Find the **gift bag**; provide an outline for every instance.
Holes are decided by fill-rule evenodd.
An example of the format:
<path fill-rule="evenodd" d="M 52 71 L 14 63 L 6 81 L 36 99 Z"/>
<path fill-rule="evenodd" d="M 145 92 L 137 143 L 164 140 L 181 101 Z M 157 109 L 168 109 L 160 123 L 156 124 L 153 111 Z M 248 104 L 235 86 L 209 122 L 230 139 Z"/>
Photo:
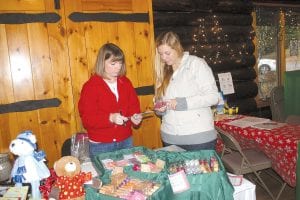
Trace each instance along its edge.
<path fill-rule="evenodd" d="M 87 133 L 78 133 L 73 135 L 72 134 L 71 141 L 71 155 L 79 159 L 80 163 L 90 162 L 89 151 L 89 139 Z"/>

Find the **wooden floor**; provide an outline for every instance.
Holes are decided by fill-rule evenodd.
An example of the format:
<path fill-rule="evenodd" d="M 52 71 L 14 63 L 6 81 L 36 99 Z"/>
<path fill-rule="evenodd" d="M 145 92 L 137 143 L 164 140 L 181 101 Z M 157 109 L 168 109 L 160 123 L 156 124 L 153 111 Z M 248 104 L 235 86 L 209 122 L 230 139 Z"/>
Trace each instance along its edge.
<path fill-rule="evenodd" d="M 262 177 L 263 179 L 269 188 L 270 188 L 271 192 L 277 196 L 278 193 L 281 186 L 280 183 L 273 178 L 267 174 L 264 174 L 263 172 Z M 287 184 L 279 199 L 280 200 L 296 200 L 296 189 L 291 187 L 288 185 Z M 271 198 L 268 194 L 260 185 L 256 184 L 256 200 L 272 200 Z M 269 172 L 273 174 L 275 174 L 276 173 L 270 170 Z"/>

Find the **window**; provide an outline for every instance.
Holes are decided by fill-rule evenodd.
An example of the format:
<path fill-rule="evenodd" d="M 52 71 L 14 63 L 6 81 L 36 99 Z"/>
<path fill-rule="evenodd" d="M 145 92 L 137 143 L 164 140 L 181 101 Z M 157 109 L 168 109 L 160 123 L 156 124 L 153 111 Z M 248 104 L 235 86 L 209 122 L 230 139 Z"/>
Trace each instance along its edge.
<path fill-rule="evenodd" d="M 299 10 L 293 10 L 291 9 L 286 11 L 285 14 L 285 57 L 286 71 L 299 70 L 300 68 L 300 16 L 300 7 Z"/>
<path fill-rule="evenodd" d="M 278 13 L 276 10 L 263 7 L 257 7 L 255 11 L 256 13 L 256 26 L 257 48 L 257 63 L 258 85 L 258 94 L 260 98 L 265 100 L 270 97 L 270 92 L 272 88 L 278 85 L 277 55 L 278 51 L 278 41 L 279 23 L 278 25 L 279 18 Z"/>
<path fill-rule="evenodd" d="M 267 6 L 264 4 L 263 6 L 257 5 L 255 7 L 255 22 L 257 55 L 258 93 L 259 100 L 267 100 L 270 96 L 270 92 L 276 85 L 282 85 L 282 80 L 283 72 L 287 71 L 300 69 L 300 57 L 299 53 L 300 49 L 300 8 L 291 7 Z"/>

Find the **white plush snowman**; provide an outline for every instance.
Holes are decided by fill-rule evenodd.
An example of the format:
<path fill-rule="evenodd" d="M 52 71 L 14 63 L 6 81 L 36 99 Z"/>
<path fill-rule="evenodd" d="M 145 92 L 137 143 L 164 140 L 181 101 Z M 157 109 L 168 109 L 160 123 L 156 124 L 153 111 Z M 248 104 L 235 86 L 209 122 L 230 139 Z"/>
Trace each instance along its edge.
<path fill-rule="evenodd" d="M 44 162 L 45 153 L 42 151 L 37 152 L 36 149 L 37 148 L 36 143 L 36 139 L 35 135 L 33 135 L 31 131 L 24 131 L 18 135 L 16 139 L 12 140 L 9 147 L 10 151 L 15 155 L 18 156 L 15 161 L 11 174 L 11 177 L 16 186 L 22 186 L 23 183 L 30 183 L 32 191 L 31 196 L 32 194 L 32 199 L 41 199 L 41 195 L 39 190 L 40 182 L 41 180 L 50 176 L 50 172 Z"/>

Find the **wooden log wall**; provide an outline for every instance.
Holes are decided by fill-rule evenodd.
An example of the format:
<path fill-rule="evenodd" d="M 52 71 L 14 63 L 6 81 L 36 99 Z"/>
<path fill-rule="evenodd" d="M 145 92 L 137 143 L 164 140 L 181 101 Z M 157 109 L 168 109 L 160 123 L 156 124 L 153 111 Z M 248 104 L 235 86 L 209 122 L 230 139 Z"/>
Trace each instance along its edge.
<path fill-rule="evenodd" d="M 255 82 L 256 72 L 254 68 L 256 61 L 254 54 L 255 47 L 252 41 L 255 35 L 252 25 L 252 18 L 251 14 L 252 8 L 250 1 L 236 0 L 167 0 L 163 1 L 157 0 L 153 0 L 153 10 L 155 33 L 156 35 L 163 31 L 171 30 L 175 32 L 179 35 L 185 49 L 191 53 L 205 59 L 213 71 L 219 88 L 218 78 L 217 73 L 230 72 L 232 76 L 234 85 L 235 93 L 226 96 L 229 104 L 239 106 L 239 112 L 245 114 L 258 111 L 255 98 L 257 96 L 258 88 Z"/>
<path fill-rule="evenodd" d="M 83 83 L 88 80 L 92 72 L 98 50 L 104 43 L 111 42 L 115 43 L 123 49 L 126 57 L 127 75 L 131 80 L 134 86 L 140 90 L 153 85 L 152 66 L 154 48 L 153 44 L 154 38 L 152 8 L 151 0 L 142 1 L 138 0 L 58 0 L 8 0 L 10 1 L 0 1 L 0 70 L 1 82 L 0 105 L 7 106 L 33 104 L 40 100 L 54 99 L 60 103 L 48 107 L 43 104 L 29 110 L 20 109 L 19 111 L 13 110 L 0 113 L 0 152 L 7 152 L 10 141 L 15 138 L 20 131 L 31 129 L 37 137 L 39 149 L 43 149 L 46 153 L 50 167 L 60 156 L 63 142 L 74 133 L 84 131 L 77 109 L 77 105 Z M 150 148 L 161 147 L 159 127 L 161 122 L 156 116 L 144 120 L 141 127 L 134 131 L 134 144 L 146 146 Z M 140 98 L 142 112 L 152 106 L 153 93 L 141 92 Z M 45 16 L 46 22 L 40 18 L 36 19 L 36 16 Z"/>

